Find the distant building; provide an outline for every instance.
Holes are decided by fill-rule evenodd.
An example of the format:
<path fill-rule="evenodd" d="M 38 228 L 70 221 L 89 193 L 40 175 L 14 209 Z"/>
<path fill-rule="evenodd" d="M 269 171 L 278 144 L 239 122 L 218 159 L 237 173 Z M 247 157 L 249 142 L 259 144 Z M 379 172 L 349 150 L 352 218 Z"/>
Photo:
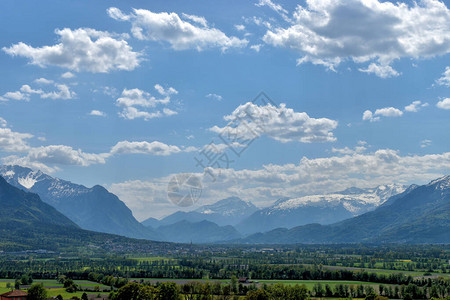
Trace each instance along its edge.
<path fill-rule="evenodd" d="M 247 277 L 239 277 L 238 282 L 241 283 L 251 283 Z"/>
<path fill-rule="evenodd" d="M 15 290 L 2 294 L 0 294 L 0 300 L 27 300 L 27 296 L 28 296 L 27 292 L 20 290 Z"/>

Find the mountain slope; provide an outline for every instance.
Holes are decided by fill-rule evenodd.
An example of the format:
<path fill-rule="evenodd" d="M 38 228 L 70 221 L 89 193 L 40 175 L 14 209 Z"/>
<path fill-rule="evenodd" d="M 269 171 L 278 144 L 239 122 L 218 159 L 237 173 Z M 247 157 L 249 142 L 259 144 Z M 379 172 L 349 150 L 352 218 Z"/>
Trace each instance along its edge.
<path fill-rule="evenodd" d="M 8 184 L 4 178 L 0 176 L 0 220 L 4 222 L 9 222 L 18 221 L 27 224 L 32 224 L 36 222 L 60 225 L 69 227 L 78 228 L 76 224 L 70 220 L 51 206 L 41 201 L 38 195 L 32 193 L 28 193 L 18 189 Z"/>
<path fill-rule="evenodd" d="M 339 192 L 331 194 L 305 196 L 297 198 L 284 198 L 277 201 L 274 205 L 256 212 L 240 223 L 236 227 L 238 231 L 244 234 L 249 234 L 257 232 L 263 232 L 278 228 L 291 228 L 296 226 L 314 223 L 324 224 L 322 225 L 330 224 L 353 217 L 372 210 L 394 195 L 401 193 L 405 190 L 405 186 L 392 184 L 393 185 L 384 185 L 373 188 L 364 189 L 352 188 Z"/>
<path fill-rule="evenodd" d="M 165 251 L 170 248 L 175 248 L 179 246 L 166 243 L 132 239 L 116 235 L 94 232 L 81 229 L 74 223 L 51 206 L 43 202 L 37 194 L 26 192 L 9 184 L 0 175 L 0 252 L 18 251 L 43 249 L 50 251 L 63 251 L 73 253 L 79 251 L 85 254 L 93 251 L 108 252 L 134 251 L 155 253 Z"/>
<path fill-rule="evenodd" d="M 18 166 L 0 166 L 0 172 L 10 184 L 16 187 L 30 191 L 38 194 L 43 201 L 54 207 L 83 229 L 115 234 L 123 235 L 128 237 L 152 239 L 158 240 L 161 236 L 151 229 L 144 226 L 137 221 L 133 216 L 131 211 L 119 198 L 102 187 L 97 185 L 91 188 L 71 183 L 71 182 L 52 177 L 41 172 Z"/>
<path fill-rule="evenodd" d="M 160 221 L 160 225 L 170 225 L 181 221 L 198 222 L 205 220 L 215 223 L 220 226 L 231 225 L 235 225 L 259 209 L 251 203 L 242 200 L 236 197 L 231 197 L 219 201 L 213 204 L 200 207 L 194 211 L 186 212 L 178 211 L 166 217 Z"/>
<path fill-rule="evenodd" d="M 373 242 L 442 243 L 450 243 L 450 198 L 450 175 L 433 181 L 426 185 L 416 187 L 396 199 L 388 205 L 383 205 L 371 212 L 337 223 L 329 225 L 310 224 L 289 229 L 276 229 L 263 234 L 255 234 L 243 240 L 247 243 L 340 243 Z"/>
<path fill-rule="evenodd" d="M 160 232 L 165 236 L 165 240 L 170 242 L 189 243 L 211 243 L 221 241 L 225 241 L 234 240 L 240 238 L 241 236 L 231 225 L 223 226 L 219 226 L 212 222 L 204 220 L 203 221 L 194 223 L 183 220 L 174 224 L 159 227 L 158 230 Z"/>
<path fill-rule="evenodd" d="M 160 224 L 160 220 L 151 217 L 141 222 L 141 224 L 147 227 L 152 228 L 157 228 Z"/>

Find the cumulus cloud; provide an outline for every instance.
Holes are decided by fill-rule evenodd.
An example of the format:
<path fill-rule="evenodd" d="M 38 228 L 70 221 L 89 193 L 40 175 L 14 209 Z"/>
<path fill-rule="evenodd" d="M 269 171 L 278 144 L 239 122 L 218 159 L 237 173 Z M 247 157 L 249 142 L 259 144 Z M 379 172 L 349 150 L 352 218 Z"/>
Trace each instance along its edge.
<path fill-rule="evenodd" d="M 158 93 L 164 96 L 168 96 L 174 94 L 178 94 L 178 91 L 172 87 L 165 88 L 159 84 L 157 84 L 153 87 L 158 91 Z"/>
<path fill-rule="evenodd" d="M 245 47 L 249 41 L 232 36 L 230 37 L 220 30 L 209 26 L 206 20 L 202 17 L 184 14 L 180 16 L 174 12 L 170 13 L 165 12 L 157 13 L 143 9 L 134 9 L 132 14 L 124 14 L 119 8 L 111 7 L 107 11 L 110 17 L 116 20 L 123 21 L 130 21 L 132 26 L 131 31 L 133 36 L 141 40 L 161 41 L 169 43 L 174 50 L 180 50 L 195 49 L 199 51 L 210 48 L 219 48 L 223 50 L 230 48 L 236 48 Z"/>
<path fill-rule="evenodd" d="M 71 72 L 66 72 L 62 74 L 61 77 L 61 78 L 68 79 L 73 78 L 76 76 Z"/>
<path fill-rule="evenodd" d="M 210 130 L 217 133 L 227 135 L 235 135 L 247 139 L 252 139 L 262 135 L 266 135 L 271 138 L 284 143 L 294 141 L 306 143 L 317 142 L 332 142 L 336 140 L 332 132 L 338 125 L 337 121 L 325 118 L 312 118 L 304 112 L 296 112 L 282 104 L 278 107 L 268 104 L 264 106 L 259 106 L 250 102 L 241 105 L 233 111 L 231 115 L 224 116 L 224 119 L 230 123 L 224 127 L 213 126 Z"/>
<path fill-rule="evenodd" d="M 262 44 L 254 44 L 256 45 L 251 45 L 250 48 L 255 51 L 258 52 L 259 52 L 262 46 Z"/>
<path fill-rule="evenodd" d="M 153 96 L 148 92 L 136 88 L 134 89 L 124 89 L 120 97 L 116 101 L 116 105 L 122 108 L 122 110 L 119 114 L 122 118 L 130 120 L 141 118 L 145 120 L 167 116 L 177 115 L 177 112 L 166 107 L 160 110 L 155 107 L 162 105 L 164 106 L 169 104 L 171 100 L 171 95 L 179 93 L 178 91 L 171 87 L 165 88 L 158 84 L 153 87 L 163 98 L 157 98 Z M 151 111 L 148 109 L 154 109 Z"/>
<path fill-rule="evenodd" d="M 366 69 L 361 68 L 357 69 L 362 72 L 375 74 L 377 76 L 381 78 L 385 78 L 396 77 L 400 75 L 400 73 L 399 73 L 390 66 L 388 65 L 380 65 L 375 63 L 371 63 Z"/>
<path fill-rule="evenodd" d="M 102 154 L 86 153 L 79 149 L 73 149 L 72 147 L 63 145 L 52 145 L 48 146 L 34 147 L 27 150 L 27 155 L 23 156 L 12 155 L 2 158 L 2 163 L 9 165 L 19 165 L 36 169 L 51 173 L 60 170 L 60 166 L 76 165 L 77 166 L 88 166 L 94 164 L 104 164 L 107 154 Z"/>
<path fill-rule="evenodd" d="M 235 27 L 237 31 L 244 31 L 246 27 L 244 27 L 246 26 L 242 24 L 238 24 L 233 27 Z"/>
<path fill-rule="evenodd" d="M 59 43 L 55 45 L 39 47 L 33 47 L 22 42 L 11 46 L 2 48 L 4 52 L 12 56 L 21 56 L 29 59 L 32 64 L 44 67 L 51 65 L 69 69 L 76 72 L 85 71 L 95 73 L 107 73 L 114 70 L 132 70 L 139 66 L 141 54 L 133 51 L 126 41 L 120 36 L 107 32 L 86 28 L 81 28 L 74 30 L 67 28 L 54 30 L 59 37 Z"/>
<path fill-rule="evenodd" d="M 106 115 L 106 113 L 102 111 L 97 110 L 93 110 L 88 114 L 92 116 L 96 116 L 105 117 Z"/>
<path fill-rule="evenodd" d="M 57 99 L 61 99 L 65 100 L 74 98 L 76 95 L 76 93 L 70 90 L 70 89 L 67 85 L 63 84 L 54 84 L 57 89 L 57 91 L 47 92 L 49 93 L 43 93 L 41 94 L 41 98 L 48 98 L 56 100 Z"/>
<path fill-rule="evenodd" d="M 137 142 L 121 141 L 111 148 L 110 152 L 112 155 L 119 154 L 145 154 L 161 156 L 167 156 L 172 154 L 181 152 L 181 149 L 179 147 L 162 143 L 157 141 L 151 142 L 141 141 L 143 142 Z"/>
<path fill-rule="evenodd" d="M 26 133 L 21 133 L 13 131 L 9 128 L 7 128 L 7 124 L 6 120 L 2 119 L 0 121 L 1 128 L 0 126 L 0 152 L 23 152 L 29 150 L 30 148 L 27 142 L 27 140 L 33 137 L 33 135 Z"/>
<path fill-rule="evenodd" d="M 400 2 L 394 3 L 388 1 L 368 0 L 321 0 L 319 1 L 306 1 L 306 6 L 298 5 L 293 15 L 291 23 L 284 27 L 278 27 L 267 31 L 263 38 L 264 42 L 273 46 L 291 48 L 303 56 L 297 63 L 309 62 L 323 65 L 333 71 L 343 61 L 350 60 L 358 64 L 364 64 L 369 63 L 367 67 L 359 70 L 385 78 L 400 75 L 391 67 L 392 61 L 403 58 L 427 58 L 450 53 L 450 12 L 445 3 L 437 0 L 426 0 L 409 4 Z"/>
<path fill-rule="evenodd" d="M 421 109 L 419 108 L 425 107 L 429 105 L 428 103 L 423 103 L 420 101 L 414 101 L 409 105 L 407 107 L 406 105 L 404 110 L 408 112 L 417 112 Z"/>
<path fill-rule="evenodd" d="M 394 183 L 405 184 L 416 183 L 420 184 L 436 178 L 448 173 L 450 166 L 450 153 L 419 155 L 403 155 L 398 151 L 390 149 L 380 149 L 369 153 L 360 153 L 354 152 L 347 154 L 341 153 L 337 156 L 318 158 L 310 158 L 304 157 L 296 164 L 275 165 L 269 164 L 255 170 L 244 169 L 238 170 L 231 169 L 211 170 L 219 174 L 216 181 L 211 181 L 209 175 L 201 172 L 194 174 L 203 178 L 203 188 L 202 197 L 198 205 L 207 204 L 234 195 L 238 195 L 242 198 L 260 206 L 269 204 L 282 197 L 297 197 L 306 195 L 336 192 L 353 186 L 363 188 L 372 187 L 383 184 Z M 138 218 L 142 219 L 152 216 L 160 217 L 180 209 L 167 201 L 167 185 L 172 175 L 147 181 L 129 181 L 112 184 L 109 188 L 131 207 Z"/>
<path fill-rule="evenodd" d="M 439 101 L 436 105 L 438 108 L 446 110 L 450 110 L 450 98 L 446 98 L 441 101 Z"/>
<path fill-rule="evenodd" d="M 426 107 L 429 105 L 427 102 L 422 103 L 421 101 L 413 101 L 412 103 L 406 106 L 405 107 L 403 112 L 402 110 L 392 107 L 388 107 L 377 109 L 376 109 L 374 113 L 372 111 L 368 110 L 364 111 L 362 119 L 366 121 L 372 121 L 370 122 L 378 121 L 382 118 L 379 117 L 399 117 L 403 116 L 404 112 L 418 112 L 421 108 Z"/>
<path fill-rule="evenodd" d="M 259 6 L 266 6 L 268 7 L 280 15 L 285 21 L 290 22 L 292 22 L 291 21 L 288 16 L 288 11 L 281 6 L 282 5 L 272 2 L 274 1 L 268 0 L 259 0 L 259 2 L 254 5 Z"/>
<path fill-rule="evenodd" d="M 44 78 L 39 78 L 33 81 L 36 83 L 41 84 L 53 84 L 54 82 L 55 81 Z"/>
<path fill-rule="evenodd" d="M 223 100 L 223 97 L 220 95 L 213 93 L 209 93 L 211 94 L 207 94 L 206 97 L 207 98 L 214 100 L 220 101 Z"/>
<path fill-rule="evenodd" d="M 450 67 L 447 66 L 444 72 L 441 77 L 437 80 L 436 79 L 436 84 L 445 86 L 450 87 Z"/>
<path fill-rule="evenodd" d="M 425 148 L 431 145 L 432 143 L 432 141 L 428 139 L 424 139 L 426 140 L 422 140 L 420 144 L 421 149 L 422 148 Z"/>
<path fill-rule="evenodd" d="M 374 115 L 378 116 L 376 115 L 387 117 L 399 117 L 403 115 L 403 112 L 400 110 L 396 108 L 392 107 L 387 107 L 385 108 L 377 109 Z"/>
<path fill-rule="evenodd" d="M 338 148 L 332 147 L 332 153 L 336 153 L 344 155 L 355 154 L 357 154 L 365 152 L 367 149 L 367 143 L 364 141 L 359 141 L 357 145 L 353 148 L 346 147 L 342 148 Z"/>
<path fill-rule="evenodd" d="M 26 84 L 21 87 L 19 91 L 5 93 L 2 97 L 3 101 L 14 100 L 18 100 L 29 101 L 33 94 L 39 95 L 40 98 L 44 99 L 48 98 L 56 100 L 57 99 L 64 99 L 62 100 L 72 99 L 76 97 L 76 93 L 70 90 L 68 86 L 64 84 L 55 83 L 54 81 L 48 80 L 44 78 L 40 78 L 34 81 L 39 84 L 49 85 L 53 85 L 58 90 L 54 91 L 45 91 L 41 89 L 34 89 L 29 85 Z"/>
<path fill-rule="evenodd" d="M 374 113 L 371 112 L 373 111 L 368 110 L 364 111 L 362 119 L 368 121 L 374 122 L 375 121 L 379 121 L 381 116 L 386 117 L 399 117 L 403 115 L 403 111 L 393 107 L 385 107 L 387 108 L 376 109 Z"/>

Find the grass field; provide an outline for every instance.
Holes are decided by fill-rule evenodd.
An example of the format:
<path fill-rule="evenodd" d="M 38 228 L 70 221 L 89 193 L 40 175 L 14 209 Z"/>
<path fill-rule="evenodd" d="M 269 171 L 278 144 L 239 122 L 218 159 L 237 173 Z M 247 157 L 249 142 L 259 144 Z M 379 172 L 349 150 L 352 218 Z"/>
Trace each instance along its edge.
<path fill-rule="evenodd" d="M 140 262 L 147 262 L 164 261 L 173 261 L 177 259 L 168 258 L 164 257 L 127 257 L 130 259 L 136 260 Z"/>
<path fill-rule="evenodd" d="M 69 299 L 75 296 L 81 298 L 83 291 L 72 293 L 67 293 L 63 285 L 55 280 L 34 280 L 33 283 L 42 283 L 48 291 L 48 296 L 51 297 L 55 296 L 60 295 L 65 299 Z M 109 289 L 111 287 L 105 285 L 94 282 L 88 281 L 78 280 L 74 280 L 75 284 L 76 284 L 84 289 L 92 289 L 97 286 L 101 289 L 99 290 L 107 289 L 108 291 L 100 292 L 106 299 L 106 297 L 109 293 Z M 14 279 L 0 279 L 0 294 L 7 292 L 11 289 L 6 288 L 6 284 L 10 283 L 14 286 Z M 97 295 L 99 292 L 85 292 L 89 295 Z M 25 287 L 22 289 L 26 289 Z"/>

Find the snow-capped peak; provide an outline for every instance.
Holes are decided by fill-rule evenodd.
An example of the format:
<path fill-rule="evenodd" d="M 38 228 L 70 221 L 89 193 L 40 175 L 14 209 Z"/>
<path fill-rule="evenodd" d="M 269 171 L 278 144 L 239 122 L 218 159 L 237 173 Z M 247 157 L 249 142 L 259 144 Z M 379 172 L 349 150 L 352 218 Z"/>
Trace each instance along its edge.
<path fill-rule="evenodd" d="M 206 205 L 199 208 L 195 211 L 204 214 L 218 214 L 224 216 L 236 216 L 249 213 L 250 210 L 252 212 L 258 209 L 250 202 L 244 201 L 239 198 L 235 197 L 231 197 L 219 201 L 215 203 L 210 205 Z"/>
<path fill-rule="evenodd" d="M 428 186 L 435 185 L 436 185 L 436 189 L 444 190 L 445 189 L 449 189 L 450 187 L 450 175 L 447 175 L 440 178 L 434 180 L 429 183 Z"/>
<path fill-rule="evenodd" d="M 287 199 L 283 201 L 278 201 L 270 208 L 273 210 L 290 210 L 308 206 L 313 207 L 329 207 L 342 205 L 347 210 L 356 215 L 372 209 L 382 204 L 391 197 L 404 191 L 405 191 L 406 187 L 398 184 L 390 184 L 388 185 L 382 185 L 375 188 L 359 189 L 361 188 L 350 188 L 340 192 L 330 194 L 302 196 L 302 197 Z"/>

